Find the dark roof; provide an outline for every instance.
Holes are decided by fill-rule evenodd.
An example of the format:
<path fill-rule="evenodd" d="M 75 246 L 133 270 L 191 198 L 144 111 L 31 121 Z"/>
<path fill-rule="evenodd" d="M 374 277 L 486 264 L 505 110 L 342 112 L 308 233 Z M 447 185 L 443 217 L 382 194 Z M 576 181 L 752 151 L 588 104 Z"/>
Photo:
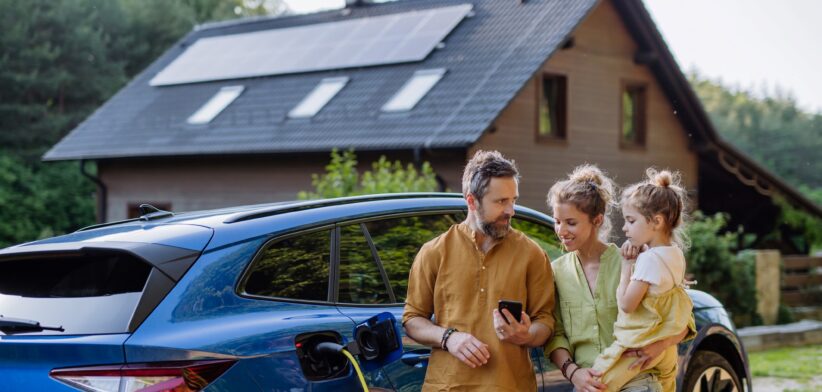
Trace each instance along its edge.
<path fill-rule="evenodd" d="M 473 145 L 532 76 L 569 36 L 598 2 L 594 0 L 404 0 L 321 13 L 277 18 L 261 18 L 215 23 L 197 28 L 181 40 L 44 155 L 45 160 L 99 159 L 156 156 L 218 155 L 326 151 L 336 148 L 354 147 L 358 150 L 379 150 L 429 148 L 463 148 Z M 306 25 L 420 10 L 466 3 L 473 4 L 473 12 L 446 37 L 443 48 L 436 49 L 422 62 L 160 87 L 149 87 L 149 81 L 199 38 Z M 720 137 L 640 0 L 614 0 L 614 5 L 639 47 L 635 60 L 650 67 L 686 129 L 692 146 L 699 155 L 724 162 L 730 159 L 736 167 L 726 169 L 763 194 L 770 196 L 775 189 L 793 204 L 822 217 L 822 209 Z M 413 110 L 403 113 L 383 113 L 380 109 L 416 70 L 445 67 L 447 73 Z M 325 77 L 348 76 L 351 81 L 312 119 L 288 119 L 287 114 Z M 223 86 L 243 84 L 247 90 L 208 125 L 189 125 L 185 121 Z"/>
<path fill-rule="evenodd" d="M 196 29 L 169 50 L 44 155 L 45 160 L 91 159 L 154 156 L 322 151 L 355 146 L 359 150 L 467 147 L 476 141 L 523 86 L 596 5 L 596 1 L 529 0 L 521 3 L 514 0 L 407 0 L 308 15 L 213 24 Z M 160 87 L 149 86 L 150 80 L 199 38 L 344 20 L 425 9 L 464 3 L 473 4 L 473 14 L 463 20 L 444 40 L 444 47 L 436 49 L 422 62 Z M 445 68 L 447 73 L 413 110 L 403 113 L 383 113 L 380 108 L 418 69 Z M 287 115 L 324 77 L 347 76 L 350 80 L 343 90 L 321 111 L 311 119 L 289 119 Z M 245 92 L 208 125 L 188 125 L 185 120 L 224 86 L 245 84 Z"/>

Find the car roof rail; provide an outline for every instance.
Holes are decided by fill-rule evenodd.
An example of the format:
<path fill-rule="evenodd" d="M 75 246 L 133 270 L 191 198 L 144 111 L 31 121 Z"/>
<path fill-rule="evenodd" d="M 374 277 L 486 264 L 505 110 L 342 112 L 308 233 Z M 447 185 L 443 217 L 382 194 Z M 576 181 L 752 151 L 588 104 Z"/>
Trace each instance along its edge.
<path fill-rule="evenodd" d="M 463 198 L 462 194 L 457 193 L 423 192 L 417 193 L 397 193 L 375 194 L 345 197 L 329 199 L 309 200 L 282 205 L 265 207 L 261 209 L 243 212 L 231 215 L 223 222 L 227 224 L 256 219 L 283 213 L 315 208 L 349 204 L 361 202 L 385 200 L 395 200 L 415 198 Z"/>

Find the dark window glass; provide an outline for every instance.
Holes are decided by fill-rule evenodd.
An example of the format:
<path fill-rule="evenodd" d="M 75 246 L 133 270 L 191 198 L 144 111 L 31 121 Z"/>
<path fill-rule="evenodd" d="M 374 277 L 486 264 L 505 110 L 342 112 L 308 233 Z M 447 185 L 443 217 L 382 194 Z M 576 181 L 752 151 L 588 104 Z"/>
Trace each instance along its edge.
<path fill-rule="evenodd" d="M 567 79 L 565 76 L 545 74 L 542 78 L 540 86 L 538 120 L 539 125 L 538 132 L 538 139 L 563 139 L 566 137 Z"/>
<path fill-rule="evenodd" d="M 621 99 L 622 109 L 621 140 L 621 145 L 626 146 L 643 146 L 645 143 L 645 86 L 635 86 L 629 85 L 624 88 Z"/>
<path fill-rule="evenodd" d="M 278 241 L 270 245 L 255 263 L 246 281 L 245 292 L 254 295 L 304 300 L 327 301 L 330 255 L 330 230 L 324 230 L 296 236 Z"/>
<path fill-rule="evenodd" d="M 128 324 L 141 297 L 152 267 L 146 263 L 128 254 L 108 254 L 73 256 L 50 256 L 0 262 L 0 314 L 6 317 L 33 320 L 45 326 L 63 326 L 65 332 L 45 331 L 36 334 L 65 334 L 123 333 L 128 331 Z"/>
<path fill-rule="evenodd" d="M 512 227 L 522 232 L 537 243 L 544 250 L 551 260 L 554 260 L 564 253 L 561 247 L 559 240 L 552 227 L 547 225 L 526 220 L 515 216 L 512 222 Z"/>
<path fill-rule="evenodd" d="M 453 225 L 466 219 L 464 213 L 451 213 L 447 214 L 416 216 L 388 219 L 365 223 L 388 277 L 393 291 L 398 302 L 404 302 L 407 294 L 408 276 L 412 264 L 421 246 L 432 239 L 445 232 Z"/>
<path fill-rule="evenodd" d="M 341 227 L 340 248 L 340 268 L 338 301 L 345 303 L 368 304 L 378 304 L 391 303 L 387 288 L 377 263 L 373 256 L 369 245 L 359 224 Z"/>

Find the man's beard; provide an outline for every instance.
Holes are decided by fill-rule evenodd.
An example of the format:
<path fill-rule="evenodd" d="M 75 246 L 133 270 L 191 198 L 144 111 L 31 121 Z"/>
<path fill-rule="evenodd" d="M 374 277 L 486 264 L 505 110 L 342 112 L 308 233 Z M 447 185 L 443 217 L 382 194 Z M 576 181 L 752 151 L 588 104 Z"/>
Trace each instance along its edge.
<path fill-rule="evenodd" d="M 506 214 L 501 215 L 496 221 L 483 221 L 483 210 L 480 208 L 477 215 L 476 222 L 483 234 L 497 241 L 502 239 L 507 235 L 511 228 L 510 223 L 510 216 Z M 501 223 L 501 221 L 506 221 L 505 223 Z"/>

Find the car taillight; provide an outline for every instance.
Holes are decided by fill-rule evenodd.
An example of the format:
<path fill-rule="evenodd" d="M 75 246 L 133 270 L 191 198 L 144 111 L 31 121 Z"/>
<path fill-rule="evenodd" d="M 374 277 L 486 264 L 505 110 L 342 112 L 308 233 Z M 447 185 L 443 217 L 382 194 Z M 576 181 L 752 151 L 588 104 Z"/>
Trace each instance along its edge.
<path fill-rule="evenodd" d="M 95 392 L 180 392 L 199 391 L 215 380 L 236 362 L 232 360 L 218 360 L 216 361 L 200 361 L 157 363 L 55 369 L 50 372 L 50 376 L 66 384 L 84 391 Z"/>

